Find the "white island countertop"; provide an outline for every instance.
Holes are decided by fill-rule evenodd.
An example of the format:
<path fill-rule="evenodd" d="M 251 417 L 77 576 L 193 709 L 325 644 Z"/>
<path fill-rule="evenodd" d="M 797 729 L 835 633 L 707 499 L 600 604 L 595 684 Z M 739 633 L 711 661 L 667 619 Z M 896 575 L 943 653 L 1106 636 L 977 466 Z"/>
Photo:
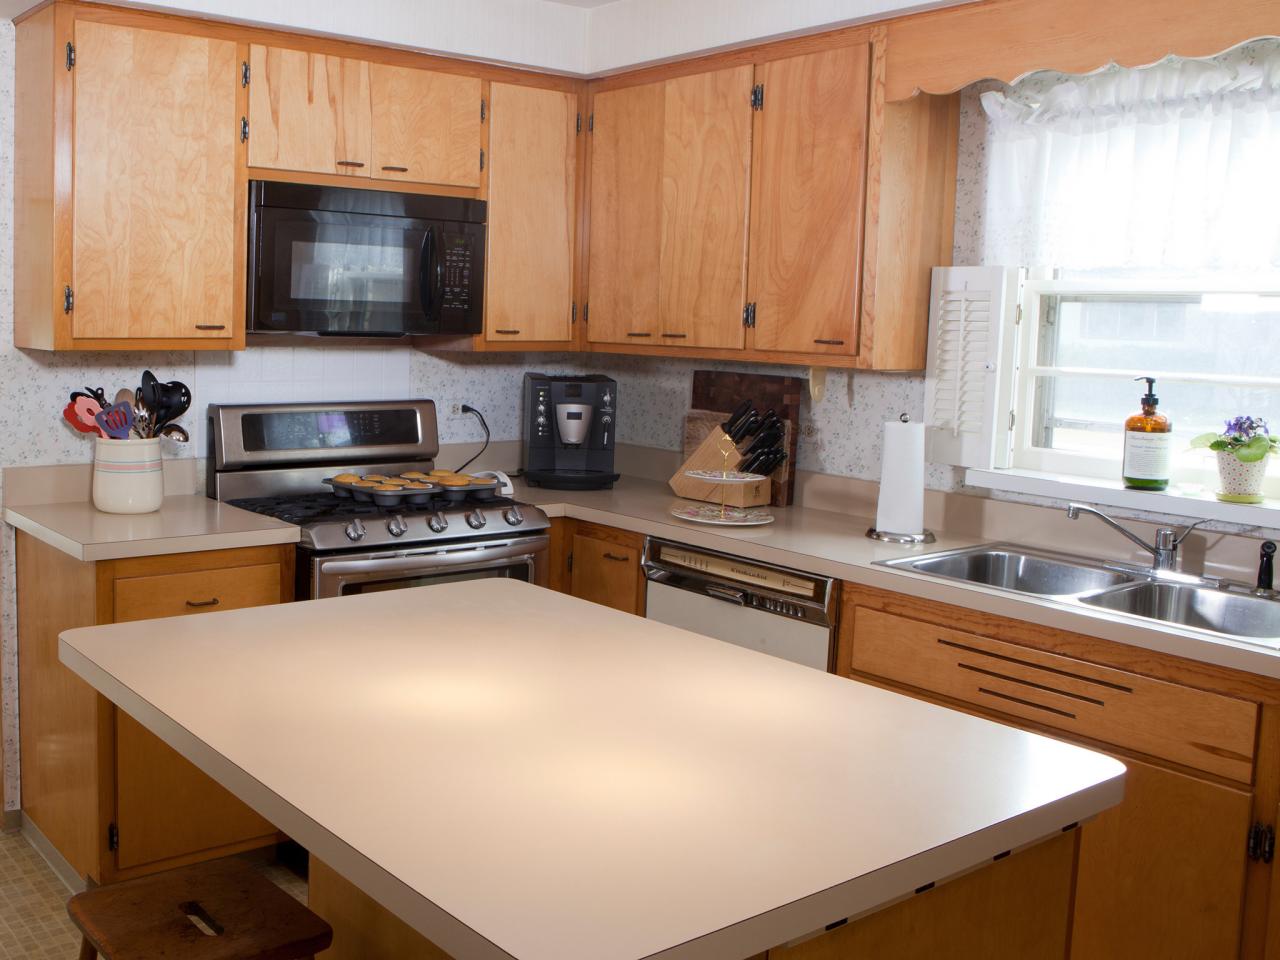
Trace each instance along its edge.
<path fill-rule="evenodd" d="M 894 694 L 515 581 L 484 580 L 187 617 L 71 630 L 61 636 L 60 657 L 72 670 L 359 887 L 459 960 L 733 960 L 863 913 L 1097 814 L 1122 799 L 1123 766 L 1101 754 Z"/>

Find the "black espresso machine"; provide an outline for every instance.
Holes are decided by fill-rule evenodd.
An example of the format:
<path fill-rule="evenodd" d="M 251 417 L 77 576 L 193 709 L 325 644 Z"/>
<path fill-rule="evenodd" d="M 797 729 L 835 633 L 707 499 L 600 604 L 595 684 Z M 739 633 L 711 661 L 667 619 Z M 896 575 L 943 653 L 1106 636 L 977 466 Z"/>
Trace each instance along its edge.
<path fill-rule="evenodd" d="M 617 418 L 617 383 L 602 375 L 560 376 L 526 373 L 524 379 L 523 471 L 525 480 L 531 485 L 555 489 L 609 489 L 620 476 L 614 472 L 614 453 Z"/>

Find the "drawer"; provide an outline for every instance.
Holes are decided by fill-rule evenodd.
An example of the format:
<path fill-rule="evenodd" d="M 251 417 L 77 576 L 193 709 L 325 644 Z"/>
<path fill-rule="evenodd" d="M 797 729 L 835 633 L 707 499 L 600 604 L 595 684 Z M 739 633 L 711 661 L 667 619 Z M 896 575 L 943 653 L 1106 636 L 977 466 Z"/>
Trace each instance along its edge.
<path fill-rule="evenodd" d="M 852 670 L 935 693 L 1085 737 L 1247 783 L 1251 782 L 1259 708 L 1256 703 L 1142 676 L 858 606 L 853 620 Z"/>
<path fill-rule="evenodd" d="M 162 575 L 122 578 L 114 580 L 114 623 L 192 614 L 278 603 L 281 597 L 281 570 L 279 564 L 262 564 Z"/>

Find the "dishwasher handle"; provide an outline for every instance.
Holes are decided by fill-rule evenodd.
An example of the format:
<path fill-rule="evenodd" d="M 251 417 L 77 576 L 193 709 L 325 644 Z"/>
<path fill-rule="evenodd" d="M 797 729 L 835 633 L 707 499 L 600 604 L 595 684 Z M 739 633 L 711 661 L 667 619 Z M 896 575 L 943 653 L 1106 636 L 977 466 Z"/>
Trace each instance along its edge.
<path fill-rule="evenodd" d="M 746 595 L 744 591 L 719 586 L 711 583 L 703 584 L 703 591 L 710 597 L 741 606 L 746 606 Z"/>

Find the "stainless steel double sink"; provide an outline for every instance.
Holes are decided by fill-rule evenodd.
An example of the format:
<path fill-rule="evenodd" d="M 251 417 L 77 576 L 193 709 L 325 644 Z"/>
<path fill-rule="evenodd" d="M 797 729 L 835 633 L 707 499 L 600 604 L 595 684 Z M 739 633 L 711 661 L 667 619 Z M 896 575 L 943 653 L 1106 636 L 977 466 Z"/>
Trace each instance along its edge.
<path fill-rule="evenodd" d="M 1266 594 L 1223 581 L 1180 574 L 1157 573 L 1132 566 L 1002 544 L 996 544 L 877 562 L 881 565 L 945 579 L 995 588 L 1233 637 L 1280 643 L 1280 601 L 1275 594 Z"/>

